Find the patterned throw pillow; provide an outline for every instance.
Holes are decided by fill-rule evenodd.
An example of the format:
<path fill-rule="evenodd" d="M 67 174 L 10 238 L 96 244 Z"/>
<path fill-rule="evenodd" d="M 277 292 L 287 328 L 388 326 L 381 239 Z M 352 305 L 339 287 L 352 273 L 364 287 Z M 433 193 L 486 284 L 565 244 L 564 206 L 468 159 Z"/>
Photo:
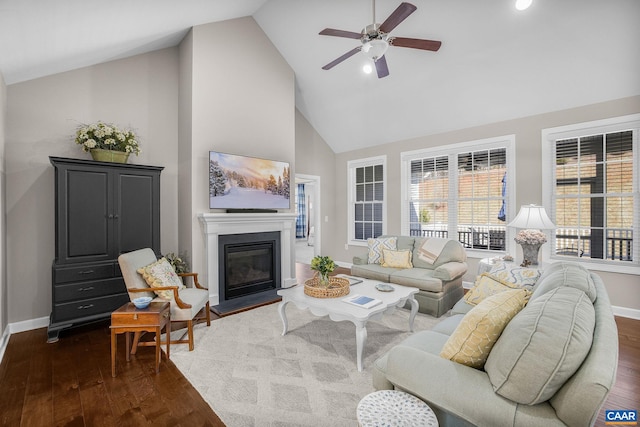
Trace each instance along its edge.
<path fill-rule="evenodd" d="M 411 261 L 412 255 L 412 251 L 406 250 L 395 251 L 386 249 L 383 249 L 383 259 L 381 265 L 382 267 L 403 268 L 413 268 Z"/>
<path fill-rule="evenodd" d="M 514 283 L 524 287 L 533 287 L 537 281 L 541 274 L 541 270 L 534 268 L 513 267 L 510 263 L 501 262 L 496 265 L 488 272 L 493 276 L 503 281 L 506 281 Z"/>
<path fill-rule="evenodd" d="M 396 250 L 397 248 L 397 237 L 387 237 L 385 238 L 371 238 L 367 239 L 368 247 L 369 248 L 368 255 L 368 264 L 381 264 L 383 259 L 383 249 Z"/>
<path fill-rule="evenodd" d="M 138 273 L 142 275 L 144 279 L 150 287 L 154 288 L 158 287 L 177 286 L 179 291 L 184 288 L 182 280 L 178 277 L 170 263 L 164 257 L 155 262 L 137 270 Z M 173 299 L 173 290 L 161 290 L 159 291 L 153 291 L 161 298 L 169 300 Z"/>
<path fill-rule="evenodd" d="M 443 358 L 478 369 L 483 367 L 492 348 L 509 322 L 526 304 L 531 294 L 527 289 L 513 289 L 501 292 L 485 299 L 465 315 L 445 344 L 440 354 Z"/>
<path fill-rule="evenodd" d="M 520 287 L 519 285 L 497 278 L 488 273 L 484 273 L 477 277 L 476 281 L 473 287 L 465 294 L 464 299 L 469 305 L 476 305 L 488 297 L 503 291 Z"/>

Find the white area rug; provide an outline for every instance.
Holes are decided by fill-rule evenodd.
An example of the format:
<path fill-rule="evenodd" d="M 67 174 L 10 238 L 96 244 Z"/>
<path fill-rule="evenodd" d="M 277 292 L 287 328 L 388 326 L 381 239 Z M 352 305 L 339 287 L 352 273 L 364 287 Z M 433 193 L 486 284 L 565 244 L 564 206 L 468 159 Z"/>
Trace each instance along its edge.
<path fill-rule="evenodd" d="M 228 427 L 245 426 L 356 426 L 356 407 L 361 398 L 373 391 L 371 369 L 373 362 L 396 344 L 408 336 L 408 310 L 399 309 L 377 321 L 370 321 L 367 325 L 368 336 L 363 355 L 364 372 L 357 372 L 355 326 L 350 322 L 333 322 L 326 317 L 319 318 L 290 304 L 286 308 L 289 325 L 289 333 L 281 337 L 282 323 L 277 311 L 277 303 L 213 321 L 209 328 L 202 324 L 195 327 L 195 349 L 191 353 L 184 344 L 171 349 L 171 359 Z M 440 320 L 418 312 L 414 325 L 414 331 L 429 329 Z"/>

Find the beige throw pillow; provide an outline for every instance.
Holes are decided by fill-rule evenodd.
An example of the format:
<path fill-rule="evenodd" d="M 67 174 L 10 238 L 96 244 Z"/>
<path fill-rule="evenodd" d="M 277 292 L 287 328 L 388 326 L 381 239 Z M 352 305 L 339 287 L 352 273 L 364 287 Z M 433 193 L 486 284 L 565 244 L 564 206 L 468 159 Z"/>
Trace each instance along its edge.
<path fill-rule="evenodd" d="M 179 291 L 184 288 L 182 280 L 178 277 L 170 263 L 164 257 L 155 262 L 137 270 L 138 273 L 142 275 L 144 279 L 150 287 L 154 288 L 158 287 L 177 286 Z M 173 290 L 161 290 L 159 291 L 153 291 L 161 298 L 169 300 L 173 299 Z"/>
<path fill-rule="evenodd" d="M 531 293 L 525 289 L 513 289 L 496 294 L 485 299 L 467 313 L 445 344 L 440 354 L 441 357 L 478 369 L 483 367 L 492 348 L 511 319 L 526 305 Z"/>
<path fill-rule="evenodd" d="M 488 297 L 510 289 L 519 288 L 519 286 L 513 283 L 499 279 L 488 273 L 484 273 L 477 277 L 476 281 L 473 287 L 465 294 L 464 299 L 469 305 L 476 305 Z"/>
<path fill-rule="evenodd" d="M 411 268 L 413 267 L 411 262 L 412 252 L 408 250 L 396 251 L 385 249 L 383 249 L 383 259 L 381 265 L 382 267 L 403 268 Z"/>

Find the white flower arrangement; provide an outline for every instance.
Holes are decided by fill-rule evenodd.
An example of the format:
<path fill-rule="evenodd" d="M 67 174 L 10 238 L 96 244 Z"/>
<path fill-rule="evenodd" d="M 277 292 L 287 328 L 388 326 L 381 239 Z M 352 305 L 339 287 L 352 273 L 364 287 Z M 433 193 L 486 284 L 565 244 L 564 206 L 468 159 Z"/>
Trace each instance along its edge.
<path fill-rule="evenodd" d="M 98 123 L 87 125 L 82 125 L 77 128 L 75 142 L 81 145 L 84 152 L 88 152 L 94 148 L 131 153 L 138 155 L 140 151 L 136 135 L 132 130 L 122 130 L 114 125 L 98 122 Z"/>
<path fill-rule="evenodd" d="M 521 244 L 540 245 L 546 243 L 547 239 L 545 234 L 538 230 L 529 229 L 527 230 L 522 230 L 518 232 L 515 238 L 516 243 Z"/>

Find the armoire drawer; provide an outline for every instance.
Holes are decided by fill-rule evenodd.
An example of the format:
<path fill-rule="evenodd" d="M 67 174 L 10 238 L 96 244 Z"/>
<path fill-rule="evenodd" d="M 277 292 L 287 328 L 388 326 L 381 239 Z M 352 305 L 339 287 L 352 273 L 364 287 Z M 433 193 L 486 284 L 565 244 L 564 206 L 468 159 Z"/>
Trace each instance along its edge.
<path fill-rule="evenodd" d="M 114 263 L 109 263 L 107 264 L 88 264 L 70 267 L 54 267 L 54 284 L 58 284 L 92 280 L 106 278 L 114 277 Z"/>
<path fill-rule="evenodd" d="M 59 304 L 54 304 L 53 309 L 53 316 L 56 322 L 60 322 L 68 320 L 74 320 L 103 313 L 110 313 L 124 304 L 130 301 L 128 293 L 119 294 Z"/>
<path fill-rule="evenodd" d="M 111 295 L 126 292 L 126 287 L 121 277 L 102 280 L 88 281 L 58 285 L 54 285 L 54 299 L 55 303 L 59 303 Z"/>

